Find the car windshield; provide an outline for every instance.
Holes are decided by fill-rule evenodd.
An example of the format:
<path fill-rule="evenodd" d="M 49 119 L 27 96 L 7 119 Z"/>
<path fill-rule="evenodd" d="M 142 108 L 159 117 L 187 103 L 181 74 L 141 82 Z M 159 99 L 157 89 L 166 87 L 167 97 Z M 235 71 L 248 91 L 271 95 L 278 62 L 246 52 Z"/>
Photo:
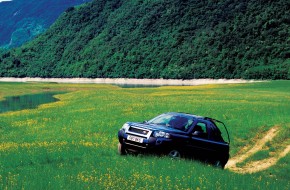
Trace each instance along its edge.
<path fill-rule="evenodd" d="M 177 130 L 187 131 L 188 129 L 192 124 L 194 120 L 194 118 L 187 115 L 179 114 L 163 114 L 156 117 L 149 121 L 148 122 L 148 123 L 153 124 L 162 125 L 170 128 L 179 129 Z"/>

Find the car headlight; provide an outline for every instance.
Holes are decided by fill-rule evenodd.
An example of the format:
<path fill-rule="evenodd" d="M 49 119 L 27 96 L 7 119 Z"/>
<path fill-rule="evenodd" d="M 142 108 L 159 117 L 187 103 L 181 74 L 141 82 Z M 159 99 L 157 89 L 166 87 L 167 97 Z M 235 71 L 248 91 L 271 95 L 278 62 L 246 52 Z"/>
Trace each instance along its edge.
<path fill-rule="evenodd" d="M 153 136 L 157 138 L 158 137 L 166 138 L 170 138 L 170 134 L 163 131 L 155 131 L 153 134 Z"/>
<path fill-rule="evenodd" d="M 121 129 L 125 131 L 127 131 L 129 129 L 130 125 L 127 123 L 125 123 L 122 127 Z"/>

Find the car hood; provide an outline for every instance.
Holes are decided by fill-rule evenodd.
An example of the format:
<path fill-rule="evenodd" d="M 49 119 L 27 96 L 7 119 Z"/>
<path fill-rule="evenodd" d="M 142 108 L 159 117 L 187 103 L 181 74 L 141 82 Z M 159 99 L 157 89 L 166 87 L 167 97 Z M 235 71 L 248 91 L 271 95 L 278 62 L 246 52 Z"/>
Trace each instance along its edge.
<path fill-rule="evenodd" d="M 167 127 L 166 126 L 153 124 L 147 123 L 130 122 L 126 122 L 131 126 L 134 126 L 153 131 L 162 131 L 166 132 L 182 134 L 186 134 L 186 132 L 176 129 Z"/>

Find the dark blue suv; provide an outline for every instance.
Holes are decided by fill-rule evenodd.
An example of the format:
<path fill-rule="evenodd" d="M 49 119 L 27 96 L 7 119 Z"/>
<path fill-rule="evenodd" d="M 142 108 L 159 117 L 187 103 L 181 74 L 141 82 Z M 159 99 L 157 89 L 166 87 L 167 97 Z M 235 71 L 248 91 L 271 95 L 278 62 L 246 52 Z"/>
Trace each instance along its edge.
<path fill-rule="evenodd" d="M 142 122 L 129 122 L 125 123 L 118 133 L 119 142 L 118 147 L 118 152 L 122 155 L 129 153 L 149 153 L 166 154 L 173 158 L 188 157 L 204 161 L 219 167 L 224 168 L 229 158 L 229 145 L 230 141 L 228 132 L 223 122 L 210 118 L 184 113 L 169 112 L 160 115 L 148 121 Z M 221 132 L 216 123 L 222 124 L 226 132 L 227 142 L 223 138 Z"/>

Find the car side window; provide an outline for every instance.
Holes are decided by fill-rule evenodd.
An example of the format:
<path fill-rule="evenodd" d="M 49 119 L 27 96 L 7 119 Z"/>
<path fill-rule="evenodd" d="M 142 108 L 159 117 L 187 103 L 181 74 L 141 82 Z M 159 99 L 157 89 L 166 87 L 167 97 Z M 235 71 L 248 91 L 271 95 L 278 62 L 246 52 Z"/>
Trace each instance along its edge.
<path fill-rule="evenodd" d="M 199 122 L 194 126 L 192 134 L 194 137 L 203 138 L 207 139 L 208 138 L 208 134 L 206 124 L 207 123 Z"/>

